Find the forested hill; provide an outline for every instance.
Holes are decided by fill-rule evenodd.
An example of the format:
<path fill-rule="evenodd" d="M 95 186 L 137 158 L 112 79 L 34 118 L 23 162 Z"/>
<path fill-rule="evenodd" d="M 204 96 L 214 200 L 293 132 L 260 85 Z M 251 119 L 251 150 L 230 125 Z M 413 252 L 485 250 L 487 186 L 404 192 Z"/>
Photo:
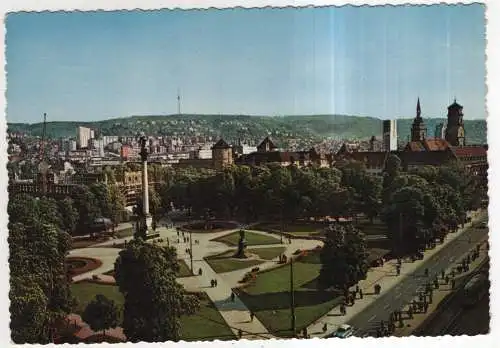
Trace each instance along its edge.
<path fill-rule="evenodd" d="M 350 138 L 365 139 L 374 135 L 380 139 L 382 131 L 382 120 L 374 117 L 349 116 L 343 115 L 279 116 L 216 115 L 164 115 L 160 116 L 135 116 L 92 122 L 47 122 L 47 136 L 51 138 L 68 137 L 75 137 L 77 126 L 85 126 L 96 129 L 100 135 L 136 135 L 140 130 L 152 135 L 211 135 L 217 137 L 221 136 L 229 140 L 235 140 L 239 138 L 252 139 L 261 139 L 269 134 L 278 141 L 283 141 L 287 139 L 302 139 L 310 141 L 327 138 L 345 139 Z M 465 120 L 467 143 L 486 143 L 486 120 Z M 38 136 L 42 133 L 42 123 L 32 124 L 8 123 L 9 131 L 14 132 L 18 131 Z M 406 140 L 410 133 L 412 118 L 398 119 L 398 132 L 400 140 Z M 445 121 L 445 119 L 425 118 L 429 138 L 434 136 L 436 125 Z"/>

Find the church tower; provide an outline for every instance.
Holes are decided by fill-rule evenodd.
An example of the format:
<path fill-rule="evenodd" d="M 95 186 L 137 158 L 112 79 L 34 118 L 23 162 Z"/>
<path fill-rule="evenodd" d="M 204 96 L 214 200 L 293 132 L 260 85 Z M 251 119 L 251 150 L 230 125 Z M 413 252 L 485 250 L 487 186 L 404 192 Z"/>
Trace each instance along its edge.
<path fill-rule="evenodd" d="M 463 107 L 457 103 L 455 98 L 453 105 L 452 103 L 448 108 L 447 123 L 445 134 L 445 138 L 448 143 L 453 146 L 465 146 L 465 135 L 463 117 Z"/>
<path fill-rule="evenodd" d="M 422 141 L 426 139 L 427 134 L 427 130 L 423 120 L 421 116 L 421 110 L 419 98 L 418 97 L 417 103 L 416 116 L 413 122 L 411 130 L 411 141 Z"/>

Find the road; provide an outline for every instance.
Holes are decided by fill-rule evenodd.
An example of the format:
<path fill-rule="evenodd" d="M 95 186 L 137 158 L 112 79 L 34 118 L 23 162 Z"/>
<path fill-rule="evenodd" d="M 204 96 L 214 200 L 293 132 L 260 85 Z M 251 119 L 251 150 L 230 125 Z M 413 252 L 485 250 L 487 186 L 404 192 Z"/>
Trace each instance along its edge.
<path fill-rule="evenodd" d="M 425 283 L 436 275 L 440 274 L 443 269 L 447 269 L 461 260 L 461 257 L 477 243 L 484 239 L 488 233 L 487 227 L 482 229 L 470 227 L 462 233 L 462 235 L 444 246 L 442 250 L 423 263 L 413 274 L 409 275 L 405 278 L 397 285 L 384 294 L 376 301 L 371 304 L 361 313 L 352 318 L 348 323 L 357 329 L 356 336 L 374 335 L 374 332 L 382 320 L 387 321 L 391 312 L 396 310 L 400 310 L 413 299 L 420 289 L 424 289 Z M 429 271 L 429 278 L 424 276 L 424 270 L 427 267 Z M 486 221 L 488 216 L 484 216 L 478 221 Z M 471 241 L 469 245 L 469 237 Z"/>

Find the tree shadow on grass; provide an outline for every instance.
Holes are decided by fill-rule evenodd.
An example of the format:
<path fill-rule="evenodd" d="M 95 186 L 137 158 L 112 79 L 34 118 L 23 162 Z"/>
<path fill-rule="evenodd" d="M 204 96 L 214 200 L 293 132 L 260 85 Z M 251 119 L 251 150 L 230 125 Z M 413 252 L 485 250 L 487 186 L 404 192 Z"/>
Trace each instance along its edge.
<path fill-rule="evenodd" d="M 267 293 L 254 295 L 247 294 L 246 292 L 237 290 L 238 297 L 245 303 L 248 308 L 254 311 L 263 310 L 277 310 L 290 308 L 291 299 L 290 292 Z M 294 302 L 296 307 L 303 307 L 319 305 L 331 301 L 336 298 L 341 299 L 338 292 L 332 291 L 318 291 L 302 290 L 294 292 Z"/>

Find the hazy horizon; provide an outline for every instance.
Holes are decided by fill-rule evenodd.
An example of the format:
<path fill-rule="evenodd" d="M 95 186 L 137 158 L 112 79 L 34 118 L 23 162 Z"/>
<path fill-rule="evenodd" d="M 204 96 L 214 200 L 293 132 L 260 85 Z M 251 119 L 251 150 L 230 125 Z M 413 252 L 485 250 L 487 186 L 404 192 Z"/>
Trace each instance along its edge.
<path fill-rule="evenodd" d="M 161 117 L 206 116 L 235 117 L 243 116 L 244 117 L 264 117 L 275 118 L 298 117 L 333 116 L 358 117 L 363 118 L 373 118 L 382 121 L 388 118 L 381 118 L 373 116 L 365 115 L 328 114 L 321 114 L 299 115 L 260 115 L 238 114 L 213 114 L 191 113 L 189 114 L 182 114 L 180 115 L 176 114 L 154 115 L 155 114 L 147 115 L 130 115 L 128 116 L 98 119 L 81 121 L 77 120 L 55 120 L 53 121 L 47 120 L 47 124 L 52 123 L 63 123 L 63 122 L 84 124 L 85 123 L 95 123 L 116 120 L 127 119 L 137 117 Z M 7 121 L 7 124 L 27 124 L 31 125 L 44 123 L 40 119 L 39 121 L 29 122 L 13 122 Z M 404 116 L 393 119 L 400 120 L 412 120 L 415 116 Z M 446 115 L 442 116 L 434 117 L 424 117 L 424 124 L 426 119 L 442 119 L 446 120 Z M 486 119 L 470 119 L 464 118 L 465 121 L 482 121 L 486 122 Z"/>
<path fill-rule="evenodd" d="M 483 4 L 461 5 L 295 8 L 277 9 L 243 9 L 188 11 L 172 10 L 144 11 L 38 13 L 17 13 L 8 15 L 6 20 L 7 122 L 12 123 L 40 123 L 45 111 L 49 121 L 93 122 L 134 116 L 177 115 L 177 90 L 181 96 L 181 114 L 264 115 L 348 115 L 383 119 L 410 118 L 415 115 L 416 101 L 420 96 L 423 118 L 443 118 L 454 98 L 464 106 L 465 119 L 485 119 L 485 8 Z"/>

